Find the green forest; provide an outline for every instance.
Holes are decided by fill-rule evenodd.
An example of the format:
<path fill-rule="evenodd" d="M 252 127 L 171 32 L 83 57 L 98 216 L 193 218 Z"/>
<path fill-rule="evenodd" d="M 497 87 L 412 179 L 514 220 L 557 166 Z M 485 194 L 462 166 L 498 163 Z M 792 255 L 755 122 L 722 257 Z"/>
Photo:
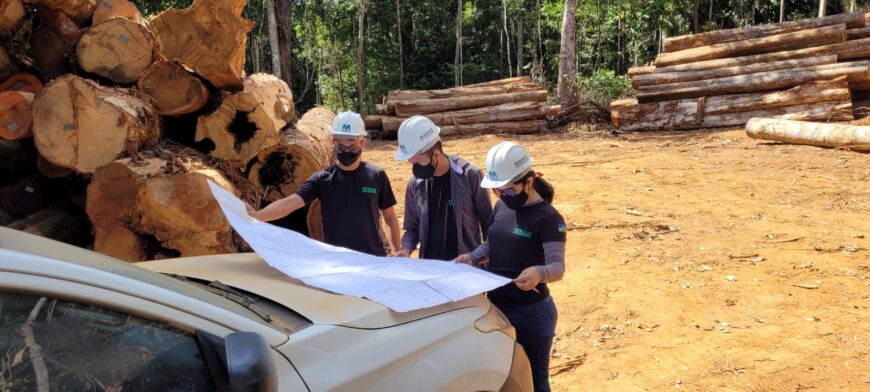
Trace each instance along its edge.
<path fill-rule="evenodd" d="M 283 1 L 291 10 L 277 14 L 277 23 L 292 24 L 291 51 L 291 84 L 298 110 L 304 111 L 316 104 L 335 110 L 361 110 L 371 114 L 387 91 L 398 89 L 435 89 L 527 74 L 554 91 L 558 74 L 564 0 L 248 0 L 243 16 L 257 23 L 247 39 L 246 72 L 273 72 L 267 9 Z M 630 84 L 624 74 L 631 67 L 646 64 L 656 56 L 665 38 L 692 33 L 813 17 L 819 14 L 819 0 L 577 0 L 575 17 L 577 82 L 580 94 L 602 102 L 630 94 Z M 192 0 L 133 0 L 148 19 L 169 7 L 184 8 Z M 824 7 L 827 15 L 867 8 L 868 0 L 829 0 Z M 358 73 L 363 72 L 362 85 L 358 85 Z"/>

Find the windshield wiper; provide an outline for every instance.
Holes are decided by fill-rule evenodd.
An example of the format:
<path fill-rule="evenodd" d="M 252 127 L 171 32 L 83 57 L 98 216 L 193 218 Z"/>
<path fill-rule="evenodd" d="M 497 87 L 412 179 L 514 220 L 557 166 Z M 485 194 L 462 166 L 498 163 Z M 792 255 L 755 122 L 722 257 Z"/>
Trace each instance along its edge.
<path fill-rule="evenodd" d="M 255 305 L 255 300 L 239 291 L 216 280 L 212 281 L 207 284 L 196 282 L 184 276 L 173 274 L 168 276 L 187 283 L 194 283 L 198 286 L 202 287 L 208 291 L 218 295 L 238 304 L 249 310 L 267 322 L 272 323 L 273 321 L 270 315 Z"/>

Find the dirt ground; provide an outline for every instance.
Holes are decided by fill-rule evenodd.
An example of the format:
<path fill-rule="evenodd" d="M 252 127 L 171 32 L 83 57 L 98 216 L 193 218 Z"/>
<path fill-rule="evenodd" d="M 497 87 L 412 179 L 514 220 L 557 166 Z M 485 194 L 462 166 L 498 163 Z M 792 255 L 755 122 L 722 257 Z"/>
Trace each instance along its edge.
<path fill-rule="evenodd" d="M 535 160 L 534 167 L 556 186 L 555 205 L 569 224 L 566 277 L 551 287 L 560 312 L 551 364 L 552 384 L 555 391 L 805 391 L 870 391 L 870 190 L 870 154 L 803 146 L 782 145 L 749 139 L 741 130 L 710 132 L 620 135 L 575 129 L 567 133 L 509 138 L 525 145 Z M 373 142 L 363 158 L 387 169 L 403 210 L 404 185 L 410 175 L 410 167 L 393 159 L 395 143 Z M 487 149 L 505 138 L 494 136 L 446 140 L 445 151 L 461 155 L 482 168 Z"/>

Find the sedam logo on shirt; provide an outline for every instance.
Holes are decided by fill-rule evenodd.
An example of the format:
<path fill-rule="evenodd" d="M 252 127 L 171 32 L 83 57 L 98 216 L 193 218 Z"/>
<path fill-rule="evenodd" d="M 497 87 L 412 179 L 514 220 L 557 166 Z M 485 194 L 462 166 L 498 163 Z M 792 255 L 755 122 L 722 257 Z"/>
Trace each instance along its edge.
<path fill-rule="evenodd" d="M 520 227 L 516 227 L 515 229 L 514 227 L 513 233 L 514 235 L 526 238 L 532 238 L 532 232 L 521 228 Z"/>
<path fill-rule="evenodd" d="M 364 187 L 366 186 L 362 187 L 362 193 L 367 194 L 375 194 L 377 193 L 377 189 L 373 187 Z"/>

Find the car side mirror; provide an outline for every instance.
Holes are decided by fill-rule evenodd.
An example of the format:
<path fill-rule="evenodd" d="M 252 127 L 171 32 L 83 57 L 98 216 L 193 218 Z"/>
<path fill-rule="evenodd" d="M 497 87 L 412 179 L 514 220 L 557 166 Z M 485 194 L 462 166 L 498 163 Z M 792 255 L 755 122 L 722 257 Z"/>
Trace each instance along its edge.
<path fill-rule="evenodd" d="M 229 386 L 232 392 L 277 392 L 277 374 L 273 359 L 272 349 L 261 335 L 253 332 L 236 332 L 226 336 L 224 344 L 226 352 L 226 366 Z"/>

